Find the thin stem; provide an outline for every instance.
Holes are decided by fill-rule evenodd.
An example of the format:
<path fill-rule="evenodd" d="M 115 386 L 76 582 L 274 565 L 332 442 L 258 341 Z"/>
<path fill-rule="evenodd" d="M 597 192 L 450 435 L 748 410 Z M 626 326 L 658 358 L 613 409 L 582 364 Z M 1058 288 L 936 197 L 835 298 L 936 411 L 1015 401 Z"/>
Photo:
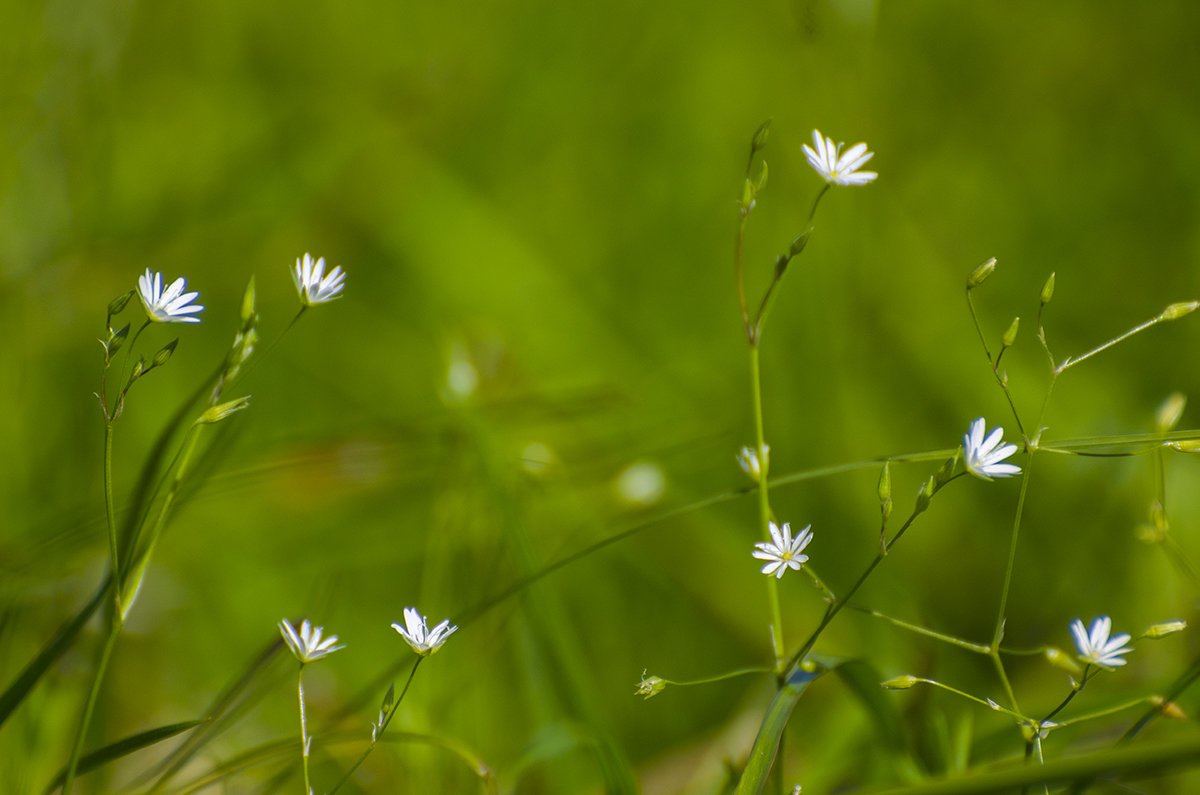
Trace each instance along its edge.
<path fill-rule="evenodd" d="M 297 676 L 298 686 L 298 696 L 302 749 L 302 763 L 305 791 L 305 795 L 311 795 L 312 791 L 309 772 L 309 749 L 310 743 L 306 727 L 306 719 L 302 678 L 305 663 L 301 663 Z"/>
<path fill-rule="evenodd" d="M 1165 318 L 1160 314 L 1090 351 L 1078 357 L 1069 357 L 1055 368 L 1056 373 L 1060 373 L 1094 356 L 1126 339 L 1163 321 Z"/>
<path fill-rule="evenodd" d="M 766 454 L 763 417 L 763 407 L 758 346 L 753 344 L 750 348 L 750 364 L 753 408 L 756 438 L 756 447 L 759 464 L 758 493 L 759 519 L 761 535 L 764 541 L 771 542 L 769 527 L 771 515 L 769 500 L 768 472 L 769 464 Z M 768 602 L 771 615 L 771 630 L 775 659 L 775 669 L 778 674 L 784 671 L 782 664 L 785 656 L 781 608 L 779 598 L 777 578 L 767 577 Z"/>
<path fill-rule="evenodd" d="M 820 202 L 823 197 L 830 188 L 831 183 L 827 182 L 825 184 L 815 198 L 808 217 L 806 225 L 810 225 Z"/>
<path fill-rule="evenodd" d="M 1002 347 L 998 355 L 993 359 L 972 299 L 972 286 L 967 286 L 966 291 L 966 299 L 971 317 L 995 380 L 1000 387 L 1007 401 L 1022 438 L 1028 441 L 1024 428 L 1006 379 L 1001 373 L 999 368 L 1001 359 L 1006 348 Z"/>
<path fill-rule="evenodd" d="M 1015 695 L 1000 657 L 1000 645 L 1003 637 L 1008 598 L 1010 593 L 1024 504 L 1026 497 L 1034 455 L 1032 450 L 1023 472 L 1010 540 L 1009 552 L 1006 564 L 1003 584 L 989 654 L 1011 705 L 1014 710 L 1019 710 Z"/>
<path fill-rule="evenodd" d="M 110 548 L 112 574 L 114 583 L 121 583 L 119 560 L 117 529 L 113 491 L 112 453 L 113 449 L 113 435 L 114 431 L 112 422 L 106 420 L 104 438 L 104 455 L 103 470 L 106 517 Z M 119 588 L 114 588 L 114 594 L 118 613 L 120 613 L 120 606 L 121 596 Z"/>
<path fill-rule="evenodd" d="M 754 336 L 750 321 L 745 293 L 743 273 L 743 247 L 746 224 L 748 213 L 743 210 L 738 228 L 735 250 L 735 273 L 739 305 L 744 330 L 749 341 L 753 344 Z"/>
<path fill-rule="evenodd" d="M 114 607 L 113 613 L 108 634 L 99 656 L 89 693 L 80 722 L 65 774 L 62 795 L 69 795 L 72 788 L 82 749 L 93 715 L 101 687 L 111 655 L 121 628 L 121 614 Z"/>
<path fill-rule="evenodd" d="M 349 781 L 353 774 L 366 759 L 376 746 L 392 719 L 409 688 L 415 676 L 416 671 L 424 657 L 419 656 L 413 666 L 404 687 L 386 715 L 381 715 L 380 721 L 374 728 L 371 741 L 367 748 L 359 758 L 347 771 L 334 787 L 327 795 L 334 795 L 343 785 Z"/>

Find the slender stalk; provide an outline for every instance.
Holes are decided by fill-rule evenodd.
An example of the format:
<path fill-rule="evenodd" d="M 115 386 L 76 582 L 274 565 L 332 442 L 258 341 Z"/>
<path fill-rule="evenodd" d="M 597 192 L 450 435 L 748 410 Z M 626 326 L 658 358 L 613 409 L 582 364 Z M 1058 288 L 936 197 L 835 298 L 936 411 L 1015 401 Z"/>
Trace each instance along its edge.
<path fill-rule="evenodd" d="M 1003 637 L 1008 598 L 1010 593 L 1023 510 L 1034 457 L 1032 451 L 1023 471 L 1021 485 L 1010 540 L 1009 552 L 1006 564 L 1003 584 L 989 653 L 1012 709 L 1019 711 L 1015 693 L 1008 678 L 1000 656 L 1000 645 Z"/>
<path fill-rule="evenodd" d="M 104 438 L 104 453 L 103 470 L 106 517 L 110 549 L 113 583 L 121 582 L 118 547 L 118 533 L 115 515 L 115 506 L 113 492 L 112 454 L 113 448 L 113 425 L 111 421 L 106 420 Z M 118 613 L 121 613 L 121 594 L 119 588 L 114 588 L 114 594 Z"/>
<path fill-rule="evenodd" d="M 763 407 L 758 346 L 753 344 L 750 348 L 750 365 L 753 409 L 756 438 L 756 447 L 759 464 L 758 493 L 759 521 L 762 539 L 767 542 L 771 540 L 769 526 L 771 515 L 769 500 L 768 472 L 769 468 L 766 452 L 763 417 Z M 771 616 L 771 628 L 775 659 L 775 668 L 777 675 L 784 671 L 782 663 L 785 658 L 782 619 L 777 578 L 767 577 L 768 604 Z"/>
<path fill-rule="evenodd" d="M 121 615 L 114 607 L 113 614 L 108 634 L 99 656 L 88 697 L 85 704 L 65 774 L 62 795 L 70 795 L 84 742 L 89 728 L 101 687 L 111 655 L 121 628 Z"/>
<path fill-rule="evenodd" d="M 334 787 L 327 795 L 334 795 L 344 784 L 348 782 L 353 774 L 361 765 L 374 749 L 388 726 L 409 688 L 415 676 L 416 671 L 424 657 L 419 656 L 413 666 L 403 689 L 386 714 L 382 714 L 372 733 L 371 741 L 367 748 L 358 759 L 347 771 Z"/>
<path fill-rule="evenodd" d="M 301 662 L 297 676 L 298 688 L 298 698 L 302 748 L 302 761 L 305 795 L 311 795 L 312 791 L 309 770 L 309 751 L 310 743 L 306 727 L 306 719 L 302 678 L 304 663 Z"/>

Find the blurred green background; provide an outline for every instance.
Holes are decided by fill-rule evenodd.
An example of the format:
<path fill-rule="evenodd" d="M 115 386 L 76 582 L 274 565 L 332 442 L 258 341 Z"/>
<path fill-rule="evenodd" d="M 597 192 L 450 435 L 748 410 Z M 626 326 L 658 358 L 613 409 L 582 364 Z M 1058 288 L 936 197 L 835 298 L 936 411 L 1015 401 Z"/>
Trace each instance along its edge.
<path fill-rule="evenodd" d="M 669 509 L 745 486 L 732 454 L 752 439 L 746 345 L 739 329 L 732 260 L 741 179 L 752 132 L 771 117 L 770 181 L 749 224 L 745 267 L 753 301 L 821 186 L 799 149 L 815 127 L 838 141 L 869 143 L 878 182 L 825 196 L 811 242 L 784 282 L 761 347 L 772 474 L 953 446 L 975 416 L 1013 428 L 965 309 L 964 278 L 989 255 L 1000 265 L 977 299 L 992 345 L 1017 314 L 1022 336 L 1004 360 L 1022 416 L 1036 416 L 1048 374 L 1034 335 L 1038 290 L 1053 270 L 1058 288 L 1045 323 L 1055 355 L 1080 354 L 1179 301 L 1200 297 L 1200 4 L 1178 2 L 774 2 L 756 3 L 348 2 L 0 3 L 0 42 L 0 449 L 0 687 L 87 600 L 106 570 L 98 390 L 105 305 L 148 267 L 188 279 L 207 307 L 200 326 L 148 329 L 146 351 L 180 337 L 174 359 L 134 389 L 116 432 L 116 491 L 123 499 L 163 422 L 229 347 L 245 282 L 256 275 L 266 350 L 297 310 L 288 267 L 306 250 L 348 271 L 345 298 L 309 312 L 239 385 L 253 407 L 223 428 L 162 544 L 114 660 L 94 742 L 197 716 L 276 634 L 280 617 L 309 616 L 348 645 L 310 670 L 310 726 L 369 732 L 383 673 L 412 659 L 389 625 L 409 605 L 464 626 L 422 669 L 392 728 L 453 738 L 489 764 L 505 792 L 718 792 L 748 749 L 772 689 L 765 677 L 669 691 L 646 703 L 632 695 L 642 670 L 679 681 L 770 661 L 763 579 L 749 553 L 758 536 L 753 499 L 739 498 L 657 523 L 497 603 L 493 598 L 538 569 Z M 1196 589 L 1135 532 L 1155 494 L 1149 458 L 1040 458 L 1028 498 L 1007 632 L 1013 646 L 1070 645 L 1067 622 L 1108 612 L 1123 631 L 1194 614 Z M 985 642 L 995 615 L 1018 483 L 968 481 L 950 487 L 863 590 L 861 602 L 939 630 Z M 1200 330 L 1191 318 L 1151 330 L 1062 377 L 1048 415 L 1046 439 L 1153 430 L 1154 410 L 1172 390 L 1196 395 Z M 855 697 L 831 679 L 807 692 L 791 722 L 785 779 L 810 791 L 902 780 Z M 100 631 L 93 625 L 0 732 L 0 791 L 39 792 L 66 758 Z M 849 586 L 878 543 L 877 468 L 775 489 L 772 506 L 784 521 L 813 525 L 812 563 L 835 590 Z M 867 658 L 886 677 L 915 672 L 998 697 L 987 662 L 849 614 L 826 633 L 820 651 Z M 1020 754 L 1020 737 L 1002 717 L 928 691 L 894 694 L 911 747 L 931 773 L 947 768 L 937 736 L 973 733 L 973 762 Z M 472 792 L 480 786 L 460 760 L 434 745 L 398 743 L 376 751 L 355 782 L 362 792 Z M 248 747 L 296 734 L 293 667 L 280 659 L 259 703 L 197 757 L 179 785 Z M 1166 688 L 1200 646 L 1190 635 L 1139 647 L 1127 669 L 1094 685 L 1092 707 Z M 1168 458 L 1168 508 L 1176 541 L 1196 559 L 1200 463 Z M 1012 665 L 1015 688 L 1034 712 L 1048 711 L 1066 694 L 1066 675 L 1034 659 Z M 781 583 L 791 648 L 815 624 L 823 605 L 801 576 Z M 296 791 L 299 760 L 290 755 L 212 791 Z M 327 789 L 362 746 L 317 737 L 313 775 Z M 621 497 L 620 476 L 639 461 L 663 483 L 643 504 Z M 122 787 L 162 756 L 155 748 L 80 786 Z M 898 514 L 933 467 L 913 464 L 893 471 Z M 1051 739 L 1051 757 L 1102 742 L 1085 731 Z M 367 687 L 369 702 L 340 724 L 335 716 Z M 1186 793 L 1194 779 L 1149 784 Z"/>

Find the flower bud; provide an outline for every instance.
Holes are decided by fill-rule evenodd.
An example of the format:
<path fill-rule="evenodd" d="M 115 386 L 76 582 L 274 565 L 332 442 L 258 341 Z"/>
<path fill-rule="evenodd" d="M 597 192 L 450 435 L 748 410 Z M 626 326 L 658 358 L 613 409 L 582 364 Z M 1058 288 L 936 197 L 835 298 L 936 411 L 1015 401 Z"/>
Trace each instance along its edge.
<path fill-rule="evenodd" d="M 882 503 L 890 500 L 891 492 L 890 469 L 890 461 L 884 463 L 884 465 L 879 478 L 877 490 L 879 500 Z"/>
<path fill-rule="evenodd" d="M 748 213 L 754 204 L 755 188 L 753 183 L 750 178 L 746 178 L 744 182 L 740 202 L 740 206 L 743 214 Z"/>
<path fill-rule="evenodd" d="M 903 675 L 880 683 L 883 688 L 896 690 L 903 689 L 908 689 L 912 687 L 920 681 L 917 677 L 910 675 Z"/>
<path fill-rule="evenodd" d="M 1020 317 L 1015 317 L 1003 336 L 1002 341 L 1002 346 L 1005 348 L 1011 347 L 1015 342 L 1018 333 Z"/>
<path fill-rule="evenodd" d="M 811 229 L 809 229 L 797 236 L 791 243 L 789 249 L 789 257 L 794 257 L 800 254 L 806 247 Z"/>
<path fill-rule="evenodd" d="M 994 270 L 996 265 L 996 260 L 993 256 L 980 265 L 975 268 L 969 276 L 967 282 L 967 289 L 969 290 L 979 286 L 989 277 Z"/>
<path fill-rule="evenodd" d="M 241 311 L 241 319 L 244 326 L 249 324 L 255 313 L 255 279 L 252 275 L 245 290 Z"/>
<path fill-rule="evenodd" d="M 1159 433 L 1164 433 L 1173 429 L 1179 422 L 1187 402 L 1187 398 L 1182 392 L 1174 392 L 1159 406 L 1156 416 L 1156 428 Z"/>
<path fill-rule="evenodd" d="M 121 313 L 133 296 L 135 291 L 131 290 L 130 291 L 113 299 L 109 304 L 107 310 L 108 317 L 111 317 Z"/>
<path fill-rule="evenodd" d="M 1041 289 L 1040 296 L 1040 302 L 1043 306 L 1047 304 L 1051 301 L 1054 292 L 1055 284 L 1055 273 L 1052 272 Z"/>
<path fill-rule="evenodd" d="M 200 417 L 196 422 L 199 424 L 213 424 L 222 421 L 231 415 L 248 407 L 250 396 L 246 396 L 214 406 L 209 407 Z"/>
<path fill-rule="evenodd" d="M 923 485 L 918 494 L 914 511 L 914 516 L 924 512 L 928 508 L 935 489 L 936 476 L 931 476 Z"/>
<path fill-rule="evenodd" d="M 1160 319 L 1166 321 L 1172 321 L 1183 317 L 1200 308 L 1200 302 L 1196 301 L 1174 303 L 1170 305 L 1160 314 Z"/>
<path fill-rule="evenodd" d="M 1176 633 L 1185 629 L 1187 625 L 1186 621 L 1180 620 L 1176 620 L 1153 625 L 1145 630 L 1142 637 L 1152 639 L 1159 639 Z"/>
<path fill-rule="evenodd" d="M 1082 670 L 1079 665 L 1072 656 L 1064 652 L 1059 648 L 1051 646 L 1046 648 L 1044 655 L 1047 661 L 1053 666 L 1072 673 L 1078 673 Z"/>
<path fill-rule="evenodd" d="M 756 152 L 766 147 L 769 135 L 769 130 L 772 120 L 768 119 L 767 121 L 763 122 L 753 135 L 752 142 L 752 151 Z"/>
<path fill-rule="evenodd" d="M 1187 453 L 1200 453 L 1200 440 L 1181 440 L 1166 442 L 1164 446 L 1169 447 L 1177 451 Z"/>
<path fill-rule="evenodd" d="M 178 338 L 170 342 L 154 354 L 152 362 L 152 366 L 157 367 L 166 363 L 170 358 L 178 343 Z"/>

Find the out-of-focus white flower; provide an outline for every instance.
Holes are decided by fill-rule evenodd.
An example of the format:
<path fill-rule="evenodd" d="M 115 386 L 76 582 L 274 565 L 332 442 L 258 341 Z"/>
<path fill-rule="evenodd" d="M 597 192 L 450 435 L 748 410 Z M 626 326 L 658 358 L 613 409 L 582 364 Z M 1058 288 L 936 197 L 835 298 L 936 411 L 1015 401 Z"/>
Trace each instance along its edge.
<path fill-rule="evenodd" d="M 310 254 L 305 253 L 296 263 L 291 273 L 300 299 L 303 305 L 308 306 L 323 304 L 338 298 L 344 288 L 345 274 L 341 267 L 337 266 L 327 274 L 324 274 L 325 262 L 324 257 L 314 261 Z"/>
<path fill-rule="evenodd" d="M 1002 444 L 1003 428 L 997 427 L 985 438 L 986 425 L 982 417 L 976 419 L 971 425 L 967 434 L 962 437 L 965 456 L 965 464 L 969 472 L 978 477 L 988 481 L 998 477 L 1007 477 L 1020 474 L 1021 470 L 1018 466 L 1001 462 L 1017 451 L 1017 445 L 1009 443 Z"/>
<path fill-rule="evenodd" d="M 391 627 L 401 635 L 417 654 L 423 657 L 435 653 L 450 635 L 457 630 L 458 626 L 451 626 L 448 620 L 444 620 L 430 630 L 425 619 L 415 607 L 405 607 L 404 612 L 405 626 L 392 622 Z"/>
<path fill-rule="evenodd" d="M 283 619 L 278 624 L 282 636 L 292 652 L 303 665 L 318 660 L 335 652 L 345 647 L 344 645 L 333 646 L 337 640 L 337 636 L 330 636 L 322 640 L 323 627 L 314 628 L 308 620 L 303 620 L 299 634 L 287 620 Z"/>
<path fill-rule="evenodd" d="M 1130 635 L 1123 633 L 1110 638 L 1111 618 L 1106 615 L 1094 619 L 1089 632 L 1085 630 L 1082 619 L 1075 619 L 1069 626 L 1074 637 L 1080 658 L 1086 662 L 1107 668 L 1126 665 L 1126 661 L 1120 656 L 1132 651 L 1132 647 L 1123 645 L 1132 639 Z"/>
<path fill-rule="evenodd" d="M 197 291 L 185 292 L 187 281 L 182 277 L 178 278 L 164 290 L 162 274 L 148 269 L 138 278 L 138 293 L 149 319 L 156 322 L 171 323 L 199 323 L 201 319 L 192 315 L 203 311 L 204 306 L 189 303 L 200 295 Z"/>
<path fill-rule="evenodd" d="M 768 561 L 761 570 L 763 574 L 773 575 L 780 579 L 788 569 L 799 570 L 809 558 L 801 552 L 811 541 L 813 535 L 810 526 L 806 526 L 793 540 L 789 523 L 783 523 L 782 529 L 773 522 L 769 522 L 769 531 L 773 542 L 760 542 L 755 545 L 754 558 Z"/>
<path fill-rule="evenodd" d="M 826 182 L 845 186 L 866 184 L 876 179 L 878 175 L 874 172 L 861 172 L 856 170 L 873 157 L 873 153 L 868 151 L 866 143 L 858 143 L 854 145 L 843 154 L 840 150 L 844 143 L 835 144 L 831 138 L 823 138 L 819 130 L 813 130 L 814 149 L 805 144 L 802 148 L 810 164 Z"/>
<path fill-rule="evenodd" d="M 614 489 L 620 500 L 631 505 L 642 507 L 653 505 L 662 498 L 666 487 L 666 479 L 661 467 L 651 461 L 636 461 L 621 471 L 614 480 Z"/>
<path fill-rule="evenodd" d="M 762 474 L 764 467 L 761 466 L 756 448 L 749 446 L 743 446 L 737 454 L 736 459 L 740 467 L 753 481 L 758 482 Z M 763 444 L 763 457 L 769 467 L 770 448 L 768 444 Z"/>

